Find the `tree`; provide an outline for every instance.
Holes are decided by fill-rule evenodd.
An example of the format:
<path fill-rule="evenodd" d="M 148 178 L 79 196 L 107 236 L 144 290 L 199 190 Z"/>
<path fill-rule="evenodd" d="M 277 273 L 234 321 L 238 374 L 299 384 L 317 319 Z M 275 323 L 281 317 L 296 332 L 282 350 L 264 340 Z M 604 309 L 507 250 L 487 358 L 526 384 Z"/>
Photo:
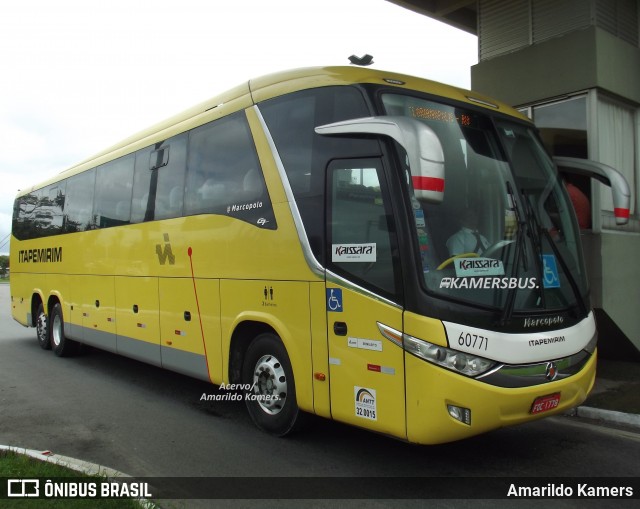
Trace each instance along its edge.
<path fill-rule="evenodd" d="M 0 276 L 5 277 L 7 273 L 7 269 L 9 268 L 9 256 L 4 255 L 0 255 Z"/>

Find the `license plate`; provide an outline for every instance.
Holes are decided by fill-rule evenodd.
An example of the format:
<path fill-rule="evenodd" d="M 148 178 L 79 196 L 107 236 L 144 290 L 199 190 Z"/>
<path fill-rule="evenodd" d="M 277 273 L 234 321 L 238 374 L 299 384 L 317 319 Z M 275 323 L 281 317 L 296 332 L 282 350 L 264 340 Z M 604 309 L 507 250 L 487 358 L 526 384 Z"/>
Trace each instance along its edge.
<path fill-rule="evenodd" d="M 536 414 L 548 411 L 554 409 L 559 406 L 560 398 L 560 393 L 556 393 L 548 395 L 539 397 L 535 399 L 532 405 L 530 412 L 532 414 Z"/>

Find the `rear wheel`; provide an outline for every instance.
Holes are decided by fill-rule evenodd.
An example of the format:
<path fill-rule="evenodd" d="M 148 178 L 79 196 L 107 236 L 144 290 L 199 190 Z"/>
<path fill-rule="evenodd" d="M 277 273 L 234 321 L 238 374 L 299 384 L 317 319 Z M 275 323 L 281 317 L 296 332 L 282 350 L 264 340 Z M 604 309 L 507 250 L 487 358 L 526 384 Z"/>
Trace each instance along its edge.
<path fill-rule="evenodd" d="M 51 345 L 55 354 L 60 357 L 70 356 L 77 352 L 78 343 L 65 337 L 64 330 L 64 322 L 60 303 L 56 303 L 51 310 L 50 323 L 50 337 Z"/>
<path fill-rule="evenodd" d="M 253 388 L 245 393 L 245 400 L 250 415 L 255 424 L 262 430 L 277 436 L 284 436 L 295 430 L 301 420 L 301 413 L 297 405 L 293 374 L 289 358 L 286 350 L 280 339 L 275 334 L 265 333 L 256 337 L 249 347 L 245 357 L 243 369 L 242 382 Z"/>
<path fill-rule="evenodd" d="M 36 316 L 36 329 L 37 339 L 39 344 L 42 349 L 47 350 L 51 350 L 51 343 L 49 334 L 48 323 L 48 318 L 44 311 L 44 307 L 42 303 L 40 303 L 37 309 Z"/>

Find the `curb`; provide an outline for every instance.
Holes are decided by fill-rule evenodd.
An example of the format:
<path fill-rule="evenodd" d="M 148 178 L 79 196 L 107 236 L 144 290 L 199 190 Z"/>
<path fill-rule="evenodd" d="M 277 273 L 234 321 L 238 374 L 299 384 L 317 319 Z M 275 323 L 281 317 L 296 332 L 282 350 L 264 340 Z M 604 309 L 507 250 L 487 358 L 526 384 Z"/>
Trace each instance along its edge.
<path fill-rule="evenodd" d="M 640 414 L 634 414 L 596 408 L 580 406 L 581 407 L 574 408 L 570 415 L 604 422 L 629 426 L 640 429 Z"/>
<path fill-rule="evenodd" d="M 4 445 L 0 445 L 0 451 L 8 451 L 23 455 L 42 461 L 53 463 L 60 466 L 65 467 L 80 473 L 91 476 L 102 476 L 111 479 L 122 479 L 131 478 L 131 476 L 111 468 L 77 459 L 57 454 L 50 451 L 39 451 L 17 447 Z M 148 499 L 140 498 L 131 500 L 137 501 L 143 509 L 159 509 L 156 505 Z"/>
<path fill-rule="evenodd" d="M 39 451 L 12 446 L 0 445 L 0 450 L 9 451 L 28 456 L 39 460 L 53 463 L 70 469 L 88 475 L 93 475 L 104 476 L 110 478 L 127 478 L 132 477 L 128 475 L 110 468 L 69 457 L 55 454 L 50 451 Z"/>

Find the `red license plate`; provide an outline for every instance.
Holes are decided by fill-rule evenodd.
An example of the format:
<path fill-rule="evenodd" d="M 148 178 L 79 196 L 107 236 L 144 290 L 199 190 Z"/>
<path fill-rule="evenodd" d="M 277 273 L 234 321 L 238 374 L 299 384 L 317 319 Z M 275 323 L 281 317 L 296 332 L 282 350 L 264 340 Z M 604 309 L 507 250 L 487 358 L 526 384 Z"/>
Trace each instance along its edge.
<path fill-rule="evenodd" d="M 536 414 L 548 411 L 557 408 L 559 404 L 560 400 L 560 393 L 556 393 L 548 395 L 539 397 L 535 399 L 532 405 L 530 412 L 532 414 Z"/>

